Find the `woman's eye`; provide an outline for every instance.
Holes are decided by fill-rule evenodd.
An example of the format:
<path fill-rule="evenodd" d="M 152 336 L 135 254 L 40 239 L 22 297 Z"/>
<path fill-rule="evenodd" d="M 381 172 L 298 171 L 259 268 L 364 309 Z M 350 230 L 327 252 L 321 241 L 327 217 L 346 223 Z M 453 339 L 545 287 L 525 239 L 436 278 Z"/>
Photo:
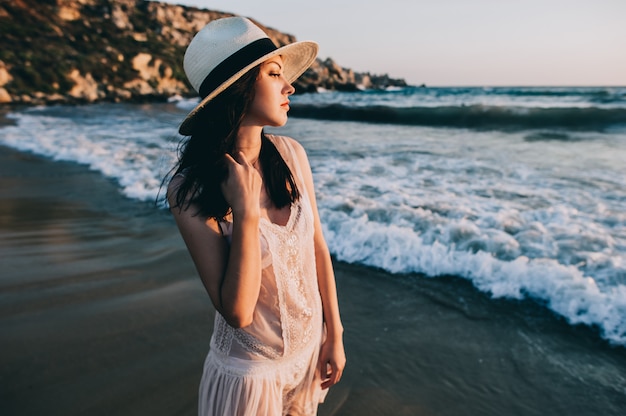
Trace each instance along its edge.
<path fill-rule="evenodd" d="M 270 76 L 275 77 L 279 77 L 282 75 L 279 73 L 270 73 Z"/>

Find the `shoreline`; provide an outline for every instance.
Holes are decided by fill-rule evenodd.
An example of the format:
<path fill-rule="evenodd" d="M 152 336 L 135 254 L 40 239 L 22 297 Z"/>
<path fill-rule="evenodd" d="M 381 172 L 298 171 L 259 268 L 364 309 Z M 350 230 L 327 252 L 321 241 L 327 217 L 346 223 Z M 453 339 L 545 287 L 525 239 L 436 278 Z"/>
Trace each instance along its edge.
<path fill-rule="evenodd" d="M 72 162 L 57 162 L 0 146 L 0 242 L 4 272 L 0 282 L 0 341 L 3 346 L 0 401 L 8 414 L 123 414 L 194 415 L 197 389 L 212 326 L 213 310 L 170 216 L 149 204 L 124 198 L 113 181 Z M 454 277 L 430 278 L 392 275 L 372 268 L 335 262 L 348 363 L 342 382 L 333 388 L 320 408 L 319 415 L 541 415 L 545 414 L 618 415 L 626 408 L 626 349 L 604 342 L 590 327 L 572 326 L 535 302 L 494 299 L 476 290 L 468 281 Z"/>

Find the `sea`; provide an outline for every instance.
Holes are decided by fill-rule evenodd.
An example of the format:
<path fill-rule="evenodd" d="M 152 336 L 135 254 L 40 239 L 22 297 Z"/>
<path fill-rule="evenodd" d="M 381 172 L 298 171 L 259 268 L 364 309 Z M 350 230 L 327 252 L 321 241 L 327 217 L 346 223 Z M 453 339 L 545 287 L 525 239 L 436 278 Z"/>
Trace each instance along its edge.
<path fill-rule="evenodd" d="M 599 337 L 616 346 L 626 346 L 626 87 L 409 87 L 375 91 L 341 92 L 324 91 L 293 96 L 287 126 L 266 131 L 295 137 L 307 150 L 315 182 L 319 210 L 330 252 L 338 260 L 384 270 L 400 280 L 411 274 L 433 279 L 452 275 L 466 280 L 493 298 L 525 299 L 536 302 L 573 325 L 585 325 L 596 329 Z M 174 163 L 181 138 L 176 132 L 180 121 L 198 101 L 176 97 L 165 103 L 139 104 L 107 103 L 79 106 L 53 106 L 11 110 L 6 116 L 13 123 L 0 128 L 0 145 L 58 160 L 82 164 L 115 182 L 125 197 L 151 203 L 162 199 L 162 181 Z M 162 202 L 155 202 L 154 210 L 166 208 Z"/>

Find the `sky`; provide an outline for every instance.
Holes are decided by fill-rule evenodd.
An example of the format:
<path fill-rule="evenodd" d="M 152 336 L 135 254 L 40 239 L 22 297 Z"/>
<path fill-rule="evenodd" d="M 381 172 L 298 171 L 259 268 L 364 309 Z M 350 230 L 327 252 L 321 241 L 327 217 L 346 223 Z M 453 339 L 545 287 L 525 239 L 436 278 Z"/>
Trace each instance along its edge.
<path fill-rule="evenodd" d="M 314 40 L 320 44 L 320 59 L 330 57 L 341 66 L 360 72 L 389 75 L 394 78 L 403 78 L 411 85 L 448 86 L 626 86 L 626 0 L 380 0 L 317 0 L 304 2 L 281 0 L 160 0 L 167 2 L 227 12 L 253 18 L 262 24 L 293 35 L 299 40 Z"/>

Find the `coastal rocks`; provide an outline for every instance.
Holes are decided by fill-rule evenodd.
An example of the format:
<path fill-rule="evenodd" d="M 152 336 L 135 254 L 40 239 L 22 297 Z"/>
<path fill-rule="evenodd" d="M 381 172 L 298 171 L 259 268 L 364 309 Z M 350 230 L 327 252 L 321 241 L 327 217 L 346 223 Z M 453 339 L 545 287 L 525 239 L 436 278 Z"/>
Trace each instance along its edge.
<path fill-rule="evenodd" d="M 72 82 L 73 80 L 74 85 L 68 94 L 72 97 L 90 102 L 94 102 L 103 96 L 99 90 L 99 86 L 90 73 L 83 76 L 78 69 L 73 69 L 68 77 Z"/>
<path fill-rule="evenodd" d="M 8 103 L 12 101 L 12 98 L 4 87 L 8 83 L 13 79 L 7 70 L 4 62 L 0 61 L 0 103 Z"/>
<path fill-rule="evenodd" d="M 130 22 L 129 16 L 129 12 L 132 8 L 136 6 L 136 1 L 132 0 L 118 0 L 111 5 L 111 15 L 110 13 L 111 20 L 116 27 L 121 30 L 133 30 L 133 26 Z"/>
<path fill-rule="evenodd" d="M 233 15 L 224 13 L 198 9 L 177 5 L 171 5 L 155 2 L 149 2 L 147 6 L 147 11 L 151 19 L 159 28 L 159 34 L 167 41 L 179 47 L 183 50 L 187 46 L 194 34 L 200 30 L 210 21 L 224 17 L 234 16 Z"/>
<path fill-rule="evenodd" d="M 148 96 L 171 96 L 176 94 L 185 89 L 185 85 L 173 77 L 174 72 L 172 68 L 166 65 L 161 59 L 155 58 L 151 55 L 147 53 L 140 53 L 132 59 L 133 68 L 139 73 L 140 79 L 134 79 L 124 84 L 124 88 L 130 91 L 131 95 Z"/>
<path fill-rule="evenodd" d="M 1 88 L 0 89 L 0 104 L 4 104 L 12 102 L 12 98 L 6 90 L 7 89 Z"/>
<path fill-rule="evenodd" d="M 355 91 L 371 89 L 384 89 L 390 87 L 407 87 L 405 80 L 391 78 L 387 75 L 372 75 L 368 73 L 357 73 L 351 69 L 342 67 L 336 63 L 333 59 L 329 58 L 323 61 L 318 58 L 309 69 L 293 84 L 298 92 L 314 92 L 320 90 Z"/>
<path fill-rule="evenodd" d="M 98 0 L 56 0 L 56 4 L 57 16 L 61 19 L 67 21 L 73 21 L 81 19 L 81 9 L 86 5 L 92 5 Z"/>
<path fill-rule="evenodd" d="M 23 104 L 76 103 L 103 101 L 143 101 L 164 100 L 173 96 L 195 96 L 196 94 L 188 83 L 182 68 L 182 59 L 186 45 L 197 32 L 209 22 L 232 14 L 146 0 L 20 0 L 0 3 L 0 81 L 0 103 Z M 407 85 L 402 80 L 356 72 L 342 67 L 331 58 L 323 60 L 319 59 L 294 84 L 297 92 L 314 92 L 321 89 L 349 91 Z M 279 47 L 296 41 L 295 37 L 265 26 L 255 21 Z"/>
<path fill-rule="evenodd" d="M 58 16 L 61 19 L 67 21 L 74 21 L 79 19 L 80 17 L 80 13 L 77 8 L 72 7 L 68 7 L 67 5 L 63 5 L 59 7 Z"/>

